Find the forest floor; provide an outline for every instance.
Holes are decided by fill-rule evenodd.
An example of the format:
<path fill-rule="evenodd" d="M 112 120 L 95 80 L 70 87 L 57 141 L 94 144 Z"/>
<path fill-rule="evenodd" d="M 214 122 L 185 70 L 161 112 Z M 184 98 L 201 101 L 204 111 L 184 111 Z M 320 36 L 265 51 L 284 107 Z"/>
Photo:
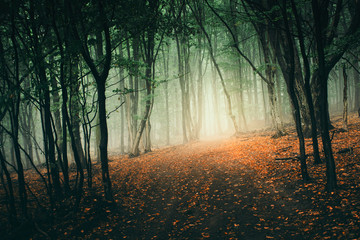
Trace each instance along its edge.
<path fill-rule="evenodd" d="M 314 166 L 312 157 L 308 157 L 308 170 L 312 180 L 306 183 L 301 180 L 299 161 L 294 158 L 298 153 L 298 142 L 294 128 L 287 128 L 288 135 L 275 139 L 270 136 L 274 133 L 265 131 L 245 133 L 240 136 L 226 139 L 194 142 L 187 144 L 164 148 L 133 158 L 123 156 L 111 157 L 110 168 L 116 206 L 103 201 L 99 166 L 96 165 L 95 190 L 86 192 L 79 212 L 56 216 L 52 223 L 38 217 L 37 231 L 33 231 L 33 239 L 46 239 L 45 234 L 54 239 L 284 239 L 360 239 L 360 119 L 354 115 L 350 115 L 349 124 L 349 132 L 339 132 L 343 122 L 335 119 L 332 141 L 339 187 L 333 192 L 325 192 L 325 163 Z M 307 154 L 312 152 L 311 139 L 306 139 Z M 350 152 L 338 153 L 345 148 L 353 148 Z"/>

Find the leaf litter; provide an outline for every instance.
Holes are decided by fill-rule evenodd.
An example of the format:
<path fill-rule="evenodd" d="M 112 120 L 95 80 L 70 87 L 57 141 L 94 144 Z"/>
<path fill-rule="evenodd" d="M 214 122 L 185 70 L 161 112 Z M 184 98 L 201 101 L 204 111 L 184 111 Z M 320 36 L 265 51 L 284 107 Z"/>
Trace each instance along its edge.
<path fill-rule="evenodd" d="M 308 168 L 312 181 L 305 183 L 301 180 L 299 160 L 285 160 L 279 161 L 275 159 L 295 157 L 298 152 L 298 143 L 294 128 L 287 129 L 288 135 L 275 139 L 271 137 L 272 131 L 244 133 L 240 137 L 213 141 L 198 141 L 187 144 L 159 149 L 135 158 L 116 156 L 111 157 L 109 165 L 116 205 L 110 205 L 103 201 L 99 166 L 95 166 L 95 171 L 99 175 L 94 178 L 94 190 L 85 189 L 85 195 L 81 204 L 81 211 L 71 214 L 66 218 L 55 218 L 52 224 L 43 222 L 41 228 L 57 239 L 356 239 L 360 237 L 360 177 L 360 127 L 359 120 L 354 114 L 349 117 L 349 132 L 335 132 L 332 141 L 337 170 L 338 188 L 333 192 L 325 192 L 325 164 L 313 165 L 311 139 L 306 139 Z M 336 153 L 343 148 L 352 148 L 350 152 Z M 341 129 L 341 120 L 335 120 L 334 125 Z M 40 186 L 32 186 L 35 192 L 41 192 Z M 33 239 L 40 238 L 39 233 L 34 233 Z M 31 184 L 36 184 L 36 179 L 32 179 Z M 27 177 L 33 174 L 29 170 Z"/>

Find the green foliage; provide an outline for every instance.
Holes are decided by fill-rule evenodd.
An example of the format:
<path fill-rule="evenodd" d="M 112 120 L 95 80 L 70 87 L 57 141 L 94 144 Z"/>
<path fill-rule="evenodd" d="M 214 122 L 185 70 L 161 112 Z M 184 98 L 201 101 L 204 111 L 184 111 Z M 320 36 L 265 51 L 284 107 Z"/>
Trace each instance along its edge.
<path fill-rule="evenodd" d="M 136 76 L 140 76 L 141 75 L 143 71 L 142 71 L 145 67 L 146 66 L 144 62 L 140 61 L 136 61 L 132 59 L 121 57 L 120 55 L 116 54 L 114 57 L 114 64 L 113 64 L 115 67 L 122 68 L 126 69 L 130 75 Z"/>
<path fill-rule="evenodd" d="M 125 87 L 122 89 L 117 88 L 113 90 L 114 93 L 118 93 L 124 95 L 135 92 L 137 90 L 133 89 L 130 89 Z"/>

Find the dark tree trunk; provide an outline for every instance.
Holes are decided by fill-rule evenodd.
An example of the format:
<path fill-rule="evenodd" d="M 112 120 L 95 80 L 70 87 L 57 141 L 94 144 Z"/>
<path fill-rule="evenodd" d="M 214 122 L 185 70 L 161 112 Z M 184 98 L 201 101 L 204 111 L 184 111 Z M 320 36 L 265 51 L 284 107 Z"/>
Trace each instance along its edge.
<path fill-rule="evenodd" d="M 70 117 L 72 126 L 72 130 L 74 135 L 74 139 L 76 146 L 76 150 L 81 163 L 83 169 L 87 169 L 87 162 L 84 155 L 83 147 L 81 142 L 80 127 L 81 121 L 80 117 L 81 111 L 81 106 L 79 101 L 80 81 L 77 80 L 79 76 L 78 75 L 79 68 L 78 63 L 79 59 L 78 56 L 73 56 L 70 63 L 69 70 L 70 71 L 69 76 L 69 82 L 71 83 L 70 88 Z M 73 152 L 75 151 L 73 148 Z"/>
<path fill-rule="evenodd" d="M 284 21 L 285 31 L 286 40 L 282 50 L 285 51 L 289 51 L 290 62 L 289 71 L 289 78 L 285 78 L 287 84 L 288 90 L 289 95 L 295 112 L 294 112 L 297 134 L 298 134 L 300 149 L 300 154 L 301 174 L 304 181 L 310 180 L 307 169 L 306 159 L 305 144 L 303 131 L 301 123 L 301 117 L 300 108 L 297 97 L 295 91 L 295 71 L 296 65 L 295 67 L 296 62 L 295 49 L 296 49 L 294 43 L 292 39 L 290 27 L 288 21 L 287 11 L 286 4 L 286 0 L 283 0 L 283 8 L 282 13 Z"/>
<path fill-rule="evenodd" d="M 19 113 L 20 97 L 20 93 L 16 92 L 11 102 L 11 105 L 9 110 L 11 130 L 11 136 L 15 158 L 17 168 L 18 182 L 18 186 L 20 199 L 21 209 L 24 216 L 26 217 L 28 216 L 27 207 L 27 192 L 25 186 L 25 180 L 23 166 L 21 158 L 19 140 Z M 20 87 L 19 84 L 18 87 Z"/>
<path fill-rule="evenodd" d="M 101 135 L 99 148 L 100 150 L 100 154 L 102 174 L 102 179 L 104 187 L 105 197 L 105 199 L 111 201 L 113 200 L 112 193 L 112 187 L 109 173 L 108 160 L 107 145 L 108 147 L 108 133 L 106 115 L 107 117 L 106 109 L 106 105 L 105 84 L 105 80 L 101 81 L 97 82 L 98 93 L 99 109 L 100 131 Z"/>
<path fill-rule="evenodd" d="M 266 101 L 265 90 L 266 90 L 264 86 L 264 81 L 262 81 L 261 84 L 262 99 L 263 101 L 262 100 L 263 106 L 264 120 L 266 127 L 269 123 L 268 110 L 268 105 Z"/>
<path fill-rule="evenodd" d="M 306 101 L 308 105 L 311 123 L 311 132 L 313 149 L 314 157 L 314 164 L 318 164 L 321 163 L 321 159 L 320 159 L 318 143 L 317 136 L 317 127 L 314 109 L 313 100 L 311 93 L 310 80 L 310 66 L 306 52 L 304 39 L 300 16 L 299 16 L 294 0 L 291 1 L 291 2 L 293 13 L 294 13 L 296 22 L 297 30 L 299 37 L 300 46 L 301 52 L 303 59 L 305 71 L 305 83 L 304 88 L 306 97 Z"/>
<path fill-rule="evenodd" d="M 90 153 L 91 151 L 91 135 L 92 131 L 91 124 L 92 120 L 90 120 L 90 116 L 89 118 L 90 112 L 86 109 L 87 103 L 86 96 L 87 91 L 87 87 L 89 83 L 88 77 L 83 77 L 83 69 L 81 63 L 79 66 L 81 79 L 82 97 L 83 98 L 82 105 L 82 110 L 83 124 L 82 124 L 84 139 L 84 144 L 85 156 L 87 163 L 87 183 L 89 188 L 91 190 L 93 181 L 92 180 L 93 175 L 92 170 L 92 162 Z M 86 83 L 84 82 L 85 80 L 86 78 Z"/>
<path fill-rule="evenodd" d="M 17 222 L 17 213 L 15 203 L 14 191 L 11 177 L 6 165 L 4 156 L 1 150 L 0 151 L 0 161 L 1 167 L 0 169 L 4 172 L 6 179 L 7 188 L 6 189 L 5 182 L 3 182 L 6 193 L 10 196 L 8 196 L 9 212 L 9 222 L 12 224 L 16 224 Z"/>
<path fill-rule="evenodd" d="M 99 11 L 100 31 L 98 31 L 96 35 L 97 42 L 101 41 L 102 32 L 104 33 L 105 39 L 105 47 L 106 55 L 100 60 L 103 60 L 99 66 L 97 66 L 91 57 L 87 43 L 87 36 L 82 32 L 82 37 L 80 37 L 77 27 L 79 19 L 74 19 L 75 13 L 78 9 L 72 9 L 77 5 L 73 5 L 70 1 L 66 1 L 69 12 L 69 16 L 71 20 L 72 28 L 75 37 L 81 44 L 81 53 L 91 72 L 95 79 L 98 93 L 99 113 L 100 141 L 99 146 L 101 167 L 102 171 L 102 180 L 104 188 L 104 193 L 106 201 L 113 201 L 112 189 L 108 165 L 108 155 L 107 151 L 108 143 L 107 115 L 106 110 L 106 96 L 105 92 L 106 88 L 106 82 L 111 65 L 111 60 L 112 56 L 111 51 L 111 44 L 109 24 L 107 17 L 104 11 L 103 1 L 96 1 Z M 97 57 L 102 57 L 102 47 L 97 47 Z M 101 71 L 97 70 L 101 67 Z M 76 145 L 72 147 L 76 148 Z"/>
<path fill-rule="evenodd" d="M 43 113 L 45 128 L 45 133 L 46 135 L 44 139 L 45 139 L 46 148 L 48 149 L 47 159 L 48 159 L 50 166 L 50 173 L 52 177 L 54 187 L 55 195 L 57 198 L 61 198 L 62 194 L 61 186 L 60 181 L 59 170 L 58 165 L 56 161 L 55 154 L 55 143 L 53 135 L 53 130 L 51 122 L 51 111 L 49 90 L 47 86 L 44 90 L 43 88 L 44 98 L 44 115 Z M 42 80 L 41 85 L 46 86 L 47 84 L 46 80 Z M 45 77 L 45 73 L 44 71 L 43 77 Z"/>
<path fill-rule="evenodd" d="M 326 187 L 328 191 L 333 191 L 337 186 L 337 181 L 335 169 L 335 163 L 332 150 L 331 141 L 329 135 L 329 121 L 328 100 L 327 91 L 328 93 L 327 84 L 328 76 L 330 69 L 326 67 L 325 63 L 324 40 L 325 42 L 324 22 L 326 15 L 323 11 L 327 11 L 327 7 L 320 9 L 319 5 L 317 0 L 312 0 L 312 8 L 315 25 L 315 36 L 317 55 L 319 64 L 317 71 L 317 77 L 319 89 L 319 113 L 321 128 L 321 134 L 326 161 L 326 169 L 327 183 Z"/>
<path fill-rule="evenodd" d="M 39 47 L 40 41 L 37 32 L 37 27 L 35 23 L 34 8 L 33 1 L 30 5 L 30 11 L 32 26 L 33 35 L 32 36 L 34 43 L 35 61 L 34 63 L 37 76 L 38 75 L 40 87 L 40 93 L 42 97 L 41 102 L 41 107 L 43 111 L 42 117 L 43 119 L 43 128 L 44 138 L 43 136 L 44 143 L 45 155 L 46 159 L 49 164 L 51 179 L 52 179 L 56 198 L 61 198 L 63 193 L 62 192 L 59 173 L 59 169 L 55 154 L 55 142 L 53 132 L 55 126 L 52 126 L 51 107 L 50 92 L 49 87 L 49 83 L 46 72 L 45 64 L 42 50 L 40 45 Z"/>
<path fill-rule="evenodd" d="M 264 61 L 266 66 L 265 71 L 267 82 L 268 95 L 270 104 L 270 109 L 272 122 L 276 132 L 274 136 L 279 137 L 284 135 L 283 128 L 280 117 L 280 113 L 277 101 L 278 101 L 276 93 L 275 84 L 275 73 L 276 69 L 274 67 L 275 62 L 273 62 L 276 56 L 271 57 L 270 45 L 270 41 L 275 37 L 270 35 L 275 33 L 266 30 L 263 26 L 259 26 L 255 29 L 257 29 L 264 56 Z"/>
<path fill-rule="evenodd" d="M 75 138 L 73 131 L 73 128 L 70 119 L 69 114 L 67 110 L 66 105 L 68 98 L 67 90 L 65 85 L 63 81 L 61 81 L 62 93 L 63 103 L 64 101 L 65 106 L 63 109 L 63 119 L 64 117 L 63 123 L 67 124 L 63 125 L 66 132 L 66 128 L 65 126 L 68 128 L 71 141 L 71 145 L 73 150 L 74 158 L 76 166 L 77 172 L 79 173 L 80 177 L 79 182 L 77 188 L 77 196 L 75 205 L 75 209 L 78 209 L 82 195 L 83 190 L 84 174 L 77 148 Z M 66 133 L 63 134 L 66 135 Z"/>
<path fill-rule="evenodd" d="M 347 95 L 348 87 L 348 79 L 346 71 L 346 68 L 344 64 L 342 69 L 343 73 L 344 84 L 343 93 L 343 127 L 345 131 L 348 131 L 348 99 Z"/>
<path fill-rule="evenodd" d="M 354 82 L 355 89 L 354 94 L 354 111 L 358 111 L 360 108 L 360 72 L 359 74 L 360 69 L 359 64 L 359 60 L 355 58 L 353 62 L 353 70 L 352 70 Z"/>

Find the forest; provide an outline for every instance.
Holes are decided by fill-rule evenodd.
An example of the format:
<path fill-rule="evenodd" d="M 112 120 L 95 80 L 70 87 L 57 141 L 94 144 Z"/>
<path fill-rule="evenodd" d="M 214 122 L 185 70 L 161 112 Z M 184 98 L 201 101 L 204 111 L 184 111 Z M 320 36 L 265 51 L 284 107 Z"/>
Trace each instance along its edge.
<path fill-rule="evenodd" d="M 360 148 L 360 1 L 344 0 L 130 0 L 0 0 L 0 15 L 0 234 L 6 239 L 237 239 L 354 239 L 360 236 L 359 196 Z"/>

